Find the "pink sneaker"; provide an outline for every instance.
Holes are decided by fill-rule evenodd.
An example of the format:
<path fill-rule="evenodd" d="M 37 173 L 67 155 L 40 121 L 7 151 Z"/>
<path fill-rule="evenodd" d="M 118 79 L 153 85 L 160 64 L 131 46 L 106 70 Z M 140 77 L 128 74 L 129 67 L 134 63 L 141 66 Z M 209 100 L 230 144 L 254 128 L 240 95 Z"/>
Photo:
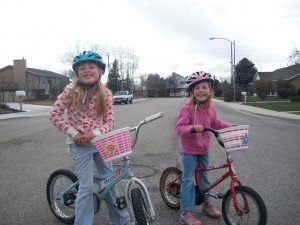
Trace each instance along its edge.
<path fill-rule="evenodd" d="M 184 215 L 181 214 L 180 223 L 186 225 L 202 225 L 202 223 L 196 218 L 192 215 L 193 214 L 189 212 Z"/>
<path fill-rule="evenodd" d="M 221 213 L 220 211 L 216 209 L 214 205 L 210 203 L 210 204 L 207 205 L 203 205 L 202 210 L 202 212 L 206 214 L 211 217 L 216 219 L 221 217 Z"/>

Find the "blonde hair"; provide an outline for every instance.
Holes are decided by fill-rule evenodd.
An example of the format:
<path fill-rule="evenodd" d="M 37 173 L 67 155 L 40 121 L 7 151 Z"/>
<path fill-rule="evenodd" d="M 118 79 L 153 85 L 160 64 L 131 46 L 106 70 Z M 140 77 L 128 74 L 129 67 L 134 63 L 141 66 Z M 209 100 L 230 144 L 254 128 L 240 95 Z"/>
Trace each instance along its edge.
<path fill-rule="evenodd" d="M 100 78 L 95 87 L 96 91 L 97 114 L 98 117 L 101 117 L 105 110 L 105 100 L 107 97 L 108 95 L 108 98 L 112 98 L 112 94 L 110 90 L 102 83 Z M 80 105 L 84 95 L 85 89 L 82 85 L 77 82 L 75 82 L 75 84 L 71 89 L 69 94 L 71 95 L 75 95 L 75 104 L 79 106 Z M 83 104 L 83 108 L 81 109 L 85 110 L 89 109 L 89 102 L 87 101 L 86 100 Z M 101 77 L 103 73 L 104 73 L 102 69 L 99 68 L 99 74 Z M 102 74 L 100 74 L 100 69 L 102 72 Z"/>
<path fill-rule="evenodd" d="M 204 103 L 200 104 L 202 107 L 204 111 L 208 112 L 208 114 L 211 114 L 211 108 L 213 96 L 213 90 L 211 82 L 209 82 L 207 81 L 209 85 L 210 95 L 206 101 Z M 189 95 L 191 99 L 193 104 L 191 105 L 190 109 L 193 111 L 195 111 L 195 108 L 198 103 L 199 106 L 199 104 L 195 99 L 193 95 L 193 93 L 195 85 L 194 85 L 191 90 L 190 89 Z"/>

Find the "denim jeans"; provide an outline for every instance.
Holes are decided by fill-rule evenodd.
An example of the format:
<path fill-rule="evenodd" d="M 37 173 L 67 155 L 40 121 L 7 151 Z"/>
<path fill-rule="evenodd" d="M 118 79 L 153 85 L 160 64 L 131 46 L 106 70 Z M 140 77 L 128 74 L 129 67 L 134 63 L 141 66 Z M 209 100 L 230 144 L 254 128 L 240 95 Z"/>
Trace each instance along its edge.
<path fill-rule="evenodd" d="M 95 146 L 86 146 L 82 145 L 70 144 L 69 149 L 72 156 L 77 175 L 79 179 L 79 189 L 76 200 L 75 219 L 74 225 L 92 225 L 94 217 L 93 200 L 93 192 L 94 188 L 93 179 L 93 160 L 97 168 L 98 173 L 101 174 L 107 173 L 113 170 L 112 163 L 104 163 L 102 159 L 96 150 Z M 112 205 L 107 203 L 108 212 L 111 223 L 111 225 L 123 225 L 127 223 L 130 219 L 128 212 L 125 210 L 121 210 L 116 207 Z M 114 186 L 106 196 L 107 201 L 116 202 L 116 198 L 118 197 L 118 189 Z M 98 224 L 102 224 L 100 220 Z"/>
<path fill-rule="evenodd" d="M 183 173 L 181 186 L 180 201 L 180 207 L 183 212 L 190 211 L 195 208 L 195 187 L 194 180 L 195 182 L 194 173 L 196 166 L 203 167 L 208 167 L 209 163 L 209 155 L 207 154 L 201 155 L 197 155 L 187 154 L 182 152 L 181 155 Z M 202 172 L 199 174 L 200 178 L 200 190 L 202 190 L 209 186 L 210 184 L 208 180 L 208 172 Z M 204 204 L 209 204 L 210 202 L 210 197 L 209 195 L 205 195 Z"/>

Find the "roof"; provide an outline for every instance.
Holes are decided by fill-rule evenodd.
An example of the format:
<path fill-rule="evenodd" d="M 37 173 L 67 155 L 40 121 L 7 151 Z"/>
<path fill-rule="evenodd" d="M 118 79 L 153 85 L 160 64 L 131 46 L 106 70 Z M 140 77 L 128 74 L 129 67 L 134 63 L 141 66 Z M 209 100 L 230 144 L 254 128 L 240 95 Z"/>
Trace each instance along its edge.
<path fill-rule="evenodd" d="M 68 77 L 51 71 L 36 69 L 32 68 L 28 68 L 27 67 L 26 72 L 36 75 L 51 77 L 66 77 L 64 78 Z"/>
<path fill-rule="evenodd" d="M 257 74 L 254 78 L 254 80 L 256 80 L 258 75 L 260 79 L 267 79 L 275 81 L 280 79 L 285 80 L 290 80 L 300 75 L 300 64 L 296 64 L 294 65 L 278 69 L 272 72 L 257 72 Z"/>
<path fill-rule="evenodd" d="M 67 76 L 53 72 L 51 71 L 38 69 L 30 68 L 26 68 L 25 72 L 35 75 L 50 77 L 56 77 L 67 78 Z M 13 68 L 13 66 L 11 65 L 7 65 L 9 66 L 6 66 L 0 69 L 0 71 L 5 69 L 8 68 Z"/>

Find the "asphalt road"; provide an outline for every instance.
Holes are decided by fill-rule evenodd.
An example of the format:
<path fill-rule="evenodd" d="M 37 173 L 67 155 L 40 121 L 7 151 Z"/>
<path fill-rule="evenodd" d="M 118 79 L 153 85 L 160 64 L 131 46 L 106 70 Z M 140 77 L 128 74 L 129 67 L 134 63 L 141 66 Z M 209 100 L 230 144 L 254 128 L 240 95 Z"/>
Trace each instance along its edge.
<path fill-rule="evenodd" d="M 0 120 L 0 225 L 17 225 L 21 224 L 40 225 L 57 225 L 61 224 L 52 214 L 47 204 L 46 195 L 46 183 L 49 176 L 56 169 L 64 168 L 73 170 L 71 158 L 68 154 L 64 136 L 49 122 L 47 116 L 32 118 L 20 118 L 4 120 Z M 250 186 L 258 192 L 265 201 L 268 211 L 268 224 L 293 225 L 299 224 L 300 218 L 299 213 L 300 181 L 299 176 L 300 168 L 298 160 L 300 155 L 299 124 L 277 119 L 246 114 L 217 105 L 218 113 L 222 119 L 237 124 L 250 124 L 250 137 L 249 148 L 247 151 L 231 153 L 235 163 L 235 169 L 244 185 Z M 138 177 L 142 178 L 149 190 L 154 203 L 157 219 L 153 224 L 158 225 L 168 225 L 179 224 L 179 211 L 168 208 L 163 202 L 160 196 L 158 185 L 161 172 L 169 166 L 180 166 L 179 153 L 179 140 L 174 131 L 176 120 L 180 106 L 184 103 L 185 99 L 150 99 L 130 104 L 115 105 L 116 128 L 135 125 L 144 118 L 158 112 L 164 112 L 164 117 L 142 127 L 139 140 L 131 157 L 134 171 Z M 222 164 L 225 159 L 225 154 L 213 139 L 211 154 L 211 164 Z M 101 204 L 100 212 L 96 215 L 94 224 L 109 225 L 105 204 Z M 218 225 L 225 224 L 222 219 L 216 220 L 208 218 L 200 213 L 196 214 L 204 225 Z M 216 188 L 216 193 L 228 191 L 228 181 Z M 210 173 L 210 180 L 216 178 L 219 174 Z M 219 209 L 222 201 L 214 200 Z M 119 186 L 121 195 L 124 181 Z M 196 206 L 196 212 L 200 210 L 200 206 Z"/>

